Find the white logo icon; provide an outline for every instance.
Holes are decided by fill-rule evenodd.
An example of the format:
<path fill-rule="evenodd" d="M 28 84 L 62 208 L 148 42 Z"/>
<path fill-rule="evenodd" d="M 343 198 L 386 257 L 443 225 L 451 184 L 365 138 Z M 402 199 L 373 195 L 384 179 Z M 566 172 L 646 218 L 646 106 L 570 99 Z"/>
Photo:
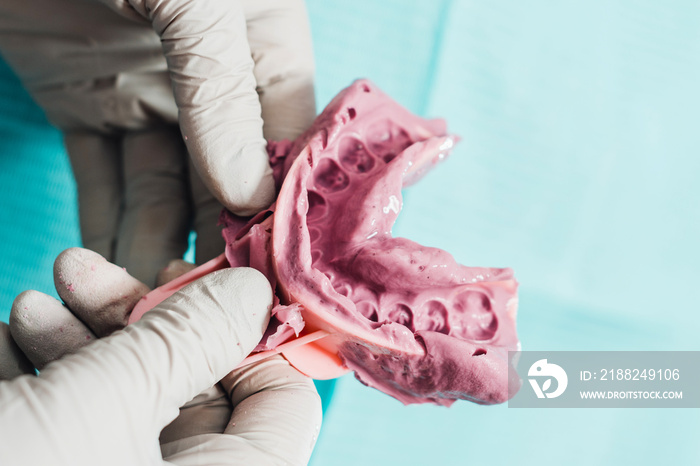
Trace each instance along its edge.
<path fill-rule="evenodd" d="M 544 382 L 541 387 L 536 379 L 530 378 L 529 381 L 534 391 L 538 398 L 555 398 L 561 395 L 566 389 L 568 382 L 568 378 L 566 373 L 559 365 L 547 362 L 547 359 L 541 359 L 532 364 L 528 372 L 528 376 L 533 377 L 548 377 Z M 547 392 L 551 386 L 552 378 L 556 379 L 557 383 L 556 389 L 551 392 Z"/>

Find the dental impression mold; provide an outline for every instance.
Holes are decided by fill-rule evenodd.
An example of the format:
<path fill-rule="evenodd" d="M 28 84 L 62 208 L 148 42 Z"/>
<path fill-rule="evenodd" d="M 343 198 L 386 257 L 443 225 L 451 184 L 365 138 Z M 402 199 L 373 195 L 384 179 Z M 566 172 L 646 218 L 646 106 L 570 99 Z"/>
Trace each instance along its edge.
<path fill-rule="evenodd" d="M 458 138 L 447 133 L 444 120 L 426 120 L 410 113 L 366 80 L 358 80 L 335 97 L 310 128 L 294 142 L 270 143 L 268 149 L 280 194 L 275 204 L 252 219 L 243 219 L 225 211 L 221 217 L 229 266 L 252 266 L 266 274 L 278 296 L 268 330 L 256 351 L 270 350 L 291 339 L 323 329 L 328 335 L 314 344 L 337 358 L 336 363 L 352 370 L 361 382 L 380 390 L 407 404 L 428 402 L 448 406 L 459 398 L 483 404 L 504 402 L 508 397 L 508 385 L 519 382 L 508 379 L 508 351 L 520 349 L 516 333 L 517 284 L 510 269 L 471 267 L 458 264 L 448 252 L 392 236 L 391 228 L 402 206 L 401 188 L 414 182 L 447 156 Z"/>

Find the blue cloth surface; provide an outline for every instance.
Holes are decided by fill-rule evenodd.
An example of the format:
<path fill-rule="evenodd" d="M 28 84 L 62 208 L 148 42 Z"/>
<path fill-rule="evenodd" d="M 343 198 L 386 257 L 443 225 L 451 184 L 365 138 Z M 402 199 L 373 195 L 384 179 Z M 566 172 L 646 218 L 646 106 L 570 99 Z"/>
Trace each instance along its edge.
<path fill-rule="evenodd" d="M 308 1 L 318 62 L 317 90 L 321 104 L 352 78 L 366 75 L 410 109 L 426 116 L 447 118 L 450 129 L 464 138 L 451 157 L 419 183 L 405 190 L 404 208 L 393 233 L 448 250 L 464 265 L 512 266 L 520 283 L 519 335 L 525 350 L 698 350 L 699 307 L 693 293 L 700 278 L 700 188 L 696 180 L 699 174 L 700 35 L 697 23 L 699 4 L 691 2 L 514 1 L 330 2 Z M 427 406 L 406 406 L 347 377 L 339 379 L 314 458 L 313 465 L 417 465 L 700 464 L 697 440 L 700 428 L 697 409 L 518 410 L 459 402 L 449 409 Z"/>
<path fill-rule="evenodd" d="M 418 184 L 408 189 L 394 234 L 449 251 L 466 265 L 512 266 L 521 285 L 518 327 L 524 350 L 698 350 L 699 307 L 693 293 L 700 279 L 700 214 L 699 159 L 700 59 L 699 5 L 695 2 L 617 1 L 516 2 L 360 0 L 352 2 L 308 0 L 317 65 L 318 108 L 355 78 L 366 76 L 415 113 L 447 119 L 451 130 L 464 138 L 451 157 Z M 316 465 L 600 464 L 700 464 L 700 421 L 695 409 L 538 409 L 520 410 L 459 402 L 449 409 L 425 405 L 408 407 L 345 376 L 338 381 L 311 464 Z M 0 316 L 5 320 L 14 296 L 25 288 L 52 291 L 51 263 L 60 249 L 79 244 L 74 186 L 58 131 L 51 128 L 8 70 L 0 66 L 0 183 L 5 193 L 0 202 Z"/>

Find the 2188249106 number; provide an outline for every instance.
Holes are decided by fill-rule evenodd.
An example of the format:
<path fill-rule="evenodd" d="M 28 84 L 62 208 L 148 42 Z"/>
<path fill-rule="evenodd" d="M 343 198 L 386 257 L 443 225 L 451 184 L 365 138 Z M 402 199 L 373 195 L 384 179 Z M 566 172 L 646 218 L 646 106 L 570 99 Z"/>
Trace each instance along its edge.
<path fill-rule="evenodd" d="M 676 381 L 680 379 L 679 369 L 658 369 L 648 368 L 646 369 L 602 369 L 600 380 L 609 380 L 613 381 L 628 380 L 643 380 Z"/>

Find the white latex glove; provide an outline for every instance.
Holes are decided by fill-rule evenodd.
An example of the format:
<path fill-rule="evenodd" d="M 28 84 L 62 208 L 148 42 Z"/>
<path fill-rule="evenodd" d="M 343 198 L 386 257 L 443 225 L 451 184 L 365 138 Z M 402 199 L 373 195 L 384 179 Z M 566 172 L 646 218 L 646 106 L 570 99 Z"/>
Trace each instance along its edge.
<path fill-rule="evenodd" d="M 253 268 L 227 269 L 214 273 L 186 287 L 146 314 L 140 321 L 119 331 L 131 308 L 148 288 L 91 251 L 74 248 L 61 253 L 55 264 L 56 288 L 67 305 L 36 291 L 22 293 L 14 302 L 10 322 L 11 337 L 5 326 L 0 333 L 0 350 L 6 351 L 0 358 L 0 377 L 14 378 L 0 383 L 0 465 L 121 465 L 167 464 L 190 465 L 237 464 L 307 464 L 320 427 L 321 404 L 312 382 L 278 356 L 229 373 L 257 344 L 268 321 L 273 297 L 267 280 Z M 32 368 L 23 353 L 41 370 L 40 375 L 18 375 Z"/>
<path fill-rule="evenodd" d="M 276 195 L 263 139 L 294 138 L 310 125 L 315 115 L 311 40 L 304 2 L 300 0 L 7 0 L 0 1 L 0 51 L 53 123 L 62 129 L 77 181 L 83 244 L 128 269 L 133 275 L 151 286 L 159 269 L 184 253 L 191 224 L 198 233 L 197 260 L 198 264 L 223 252 L 223 241 L 216 225 L 221 204 L 238 214 L 251 215 L 268 206 Z M 193 164 L 201 180 L 187 167 Z"/>

